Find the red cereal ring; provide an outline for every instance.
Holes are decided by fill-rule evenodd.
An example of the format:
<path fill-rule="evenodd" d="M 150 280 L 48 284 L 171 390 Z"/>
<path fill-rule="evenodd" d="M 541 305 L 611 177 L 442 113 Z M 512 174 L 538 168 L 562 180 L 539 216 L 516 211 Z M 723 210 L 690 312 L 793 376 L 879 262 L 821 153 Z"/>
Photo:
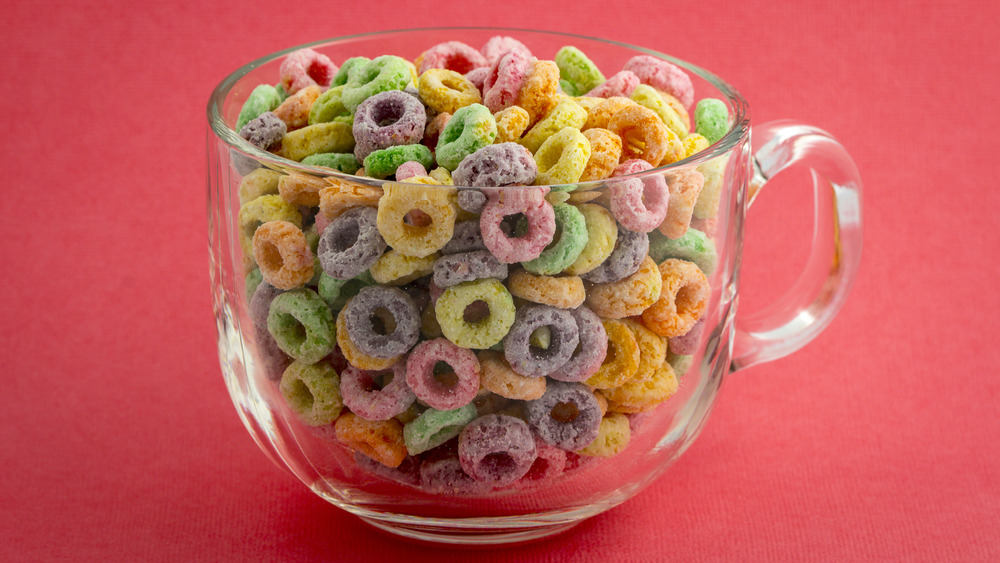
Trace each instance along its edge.
<path fill-rule="evenodd" d="M 480 225 L 484 244 L 497 259 L 507 264 L 532 260 L 538 257 L 548 244 L 552 242 L 556 228 L 554 208 L 544 199 L 549 190 L 547 186 L 534 187 L 486 188 L 482 190 L 487 196 L 488 200 L 480 216 Z M 527 231 L 524 235 L 516 237 L 507 234 L 501 225 L 505 217 L 523 214 L 527 220 Z"/>
<path fill-rule="evenodd" d="M 483 104 L 492 112 L 496 113 L 514 105 L 532 67 L 532 57 L 523 51 L 515 49 L 498 58 L 490 67 L 489 71 L 484 79 L 482 90 L 483 94 Z"/>
<path fill-rule="evenodd" d="M 453 410 L 470 403 L 476 396 L 480 387 L 480 364 L 474 353 L 467 349 L 458 347 L 445 338 L 439 338 L 422 342 L 412 349 L 406 361 L 406 382 L 419 399 L 431 407 L 440 410 Z M 434 373 L 438 362 L 445 362 L 453 371 L 449 373 Z"/>
<path fill-rule="evenodd" d="M 286 56 L 282 62 L 279 69 L 282 87 L 291 95 L 310 85 L 317 85 L 325 89 L 329 87 L 338 70 L 337 66 L 326 56 L 311 49 L 305 48 L 293 52 Z"/>
<path fill-rule="evenodd" d="M 486 58 L 476 49 L 460 41 L 448 41 L 436 45 L 428 49 L 421 55 L 418 74 L 422 74 L 429 69 L 440 68 L 451 70 L 463 75 L 476 68 L 488 66 Z"/>
<path fill-rule="evenodd" d="M 654 168 L 646 160 L 630 159 L 619 165 L 612 174 L 612 179 L 608 181 L 611 212 L 619 222 L 629 230 L 640 232 L 649 232 L 657 228 L 664 220 L 668 212 L 668 205 L 671 200 L 665 177 L 659 174 L 651 174 L 644 177 L 615 178 L 639 173 Z"/>

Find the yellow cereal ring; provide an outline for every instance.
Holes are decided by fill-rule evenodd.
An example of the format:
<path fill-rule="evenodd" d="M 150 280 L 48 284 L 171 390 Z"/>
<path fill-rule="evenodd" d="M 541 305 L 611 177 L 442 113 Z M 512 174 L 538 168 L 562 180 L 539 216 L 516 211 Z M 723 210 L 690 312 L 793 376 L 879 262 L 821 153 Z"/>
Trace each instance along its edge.
<path fill-rule="evenodd" d="M 705 137 L 697 133 L 691 133 L 682 139 L 682 143 L 684 147 L 685 154 L 685 158 L 689 157 L 699 152 L 708 148 L 711 144 Z"/>
<path fill-rule="evenodd" d="M 591 155 L 591 148 L 588 140 L 579 130 L 571 127 L 565 127 L 545 141 L 533 155 L 539 171 L 533 184 L 538 185 L 568 185 L 578 182 Z M 575 186 L 570 186 L 561 189 L 568 190 L 575 188 Z"/>
<path fill-rule="evenodd" d="M 612 413 L 602 418 L 597 437 L 591 444 L 577 452 L 579 455 L 602 457 L 611 457 L 623 451 L 627 446 L 631 437 L 631 432 L 628 419 L 624 414 Z"/>
<path fill-rule="evenodd" d="M 614 249 L 618 234 L 617 223 L 610 211 L 600 205 L 589 203 L 577 205 L 578 210 L 583 214 L 587 226 L 588 238 L 588 243 L 575 262 L 564 270 L 564 274 L 581 275 L 591 271 L 602 263 L 610 256 Z"/>
<path fill-rule="evenodd" d="M 597 106 L 604 102 L 604 98 L 588 96 L 578 96 L 572 98 L 576 103 L 585 109 L 588 113 L 588 119 L 591 111 Z"/>
<path fill-rule="evenodd" d="M 474 84 L 462 75 L 455 71 L 441 68 L 429 69 L 419 76 L 417 84 L 420 95 L 427 106 L 436 111 L 453 114 L 460 108 L 469 105 L 482 102 L 481 94 Z"/>
<path fill-rule="evenodd" d="M 591 155 L 579 180 L 583 182 L 605 179 L 611 176 L 620 161 L 622 153 L 622 143 L 620 137 L 607 129 L 599 128 L 592 128 L 583 131 L 583 135 L 588 139 L 591 147 Z"/>
<path fill-rule="evenodd" d="M 527 129 L 529 124 L 529 116 L 526 110 L 518 106 L 511 106 L 494 114 L 494 117 L 497 123 L 497 135 L 493 144 L 518 141 Z"/>
<path fill-rule="evenodd" d="M 645 380 L 635 379 L 618 387 L 601 391 L 609 402 L 609 410 L 613 412 L 632 413 L 641 412 L 652 408 L 669 399 L 680 387 L 674 371 L 669 363 L 663 363 L 655 369 L 651 377 Z"/>
<path fill-rule="evenodd" d="M 319 191 L 319 203 L 320 211 L 327 219 L 332 221 L 349 209 L 356 207 L 377 207 L 379 201 L 383 194 L 382 188 L 369 186 L 333 178 L 327 178 L 328 185 Z"/>
<path fill-rule="evenodd" d="M 254 170 L 241 179 L 238 193 L 241 206 L 263 195 L 278 194 L 278 181 L 283 175 L 271 169 L 261 167 Z"/>
<path fill-rule="evenodd" d="M 669 163 L 683 157 L 683 147 L 676 134 L 669 130 L 653 111 L 637 104 L 633 104 L 614 113 L 608 123 L 607 128 L 618 135 L 622 141 L 623 151 L 622 160 L 641 159 L 656 167 L 664 160 L 670 158 Z"/>
<path fill-rule="evenodd" d="M 589 288 L 586 303 L 594 312 L 603 317 L 618 319 L 639 315 L 658 300 L 664 283 L 656 264 L 652 259 L 646 256 L 637 271 L 623 279 L 615 282 L 594 284 Z"/>
<path fill-rule="evenodd" d="M 407 185 L 386 182 L 383 187 L 383 195 L 378 202 L 377 226 L 386 243 L 394 249 L 405 255 L 420 258 L 428 256 L 445 246 L 452 237 L 456 218 L 456 190 L 451 187 L 435 185 L 412 185 L 418 178 L 409 178 Z M 428 216 L 431 222 L 422 226 L 407 224 L 406 217 L 412 210 L 417 210 Z"/>
<path fill-rule="evenodd" d="M 269 221 L 260 226 L 253 235 L 253 252 L 254 258 L 259 267 L 264 281 L 279 289 L 289 290 L 304 286 L 314 275 L 315 258 L 301 229 L 292 223 L 285 221 Z"/>
<path fill-rule="evenodd" d="M 438 253 L 423 257 L 415 257 L 406 255 L 391 249 L 382 255 L 368 271 L 375 282 L 384 285 L 403 285 L 433 272 L 434 261 L 439 257 Z"/>
<path fill-rule="evenodd" d="M 524 83 L 518 92 L 514 104 L 526 110 L 529 115 L 529 124 L 535 123 L 550 111 L 557 104 L 557 94 L 559 90 L 559 80 L 560 76 L 558 67 L 554 61 L 536 60 L 529 70 Z"/>
<path fill-rule="evenodd" d="M 658 268 L 662 278 L 662 290 L 659 299 L 642 313 L 642 323 L 655 333 L 668 338 L 682 335 L 688 332 L 706 311 L 711 293 L 711 288 L 705 275 L 697 265 L 689 261 L 678 259 L 666 259 Z"/>
<path fill-rule="evenodd" d="M 550 137 L 568 127 L 579 130 L 587 120 L 587 111 L 571 99 L 566 99 L 557 105 L 542 119 L 535 124 L 518 142 L 532 153 L 536 153 L 545 141 Z"/>
<path fill-rule="evenodd" d="M 532 302 L 564 309 L 573 309 L 580 306 L 586 298 L 586 292 L 582 279 L 577 276 L 554 276 L 536 275 L 523 270 L 517 270 L 510 274 L 507 280 L 507 286 L 512 295 Z"/>
<path fill-rule="evenodd" d="M 353 151 L 355 143 L 351 124 L 335 121 L 333 122 L 319 123 L 288 132 L 283 136 L 280 155 L 294 161 L 300 161 L 310 155 L 321 153 L 344 153 Z"/>
<path fill-rule="evenodd" d="M 602 195 L 601 191 L 592 190 L 588 191 L 577 191 L 571 192 L 565 202 L 570 204 L 577 205 L 589 202 L 601 197 Z"/>
<path fill-rule="evenodd" d="M 320 206 L 320 191 L 329 185 L 326 180 L 309 175 L 293 172 L 280 178 L 278 188 L 281 197 L 293 205 L 311 207 Z"/>
<path fill-rule="evenodd" d="M 680 138 L 682 139 L 689 134 L 689 124 L 684 122 L 677 112 L 664 98 L 659 91 L 651 86 L 645 84 L 641 84 L 632 92 L 631 99 L 640 105 L 654 111 L 664 124 Z"/>
<path fill-rule="evenodd" d="M 317 99 L 322 93 L 322 89 L 317 85 L 314 84 L 301 89 L 284 100 L 273 112 L 274 114 L 286 124 L 288 130 L 294 130 L 308 125 L 308 120 L 311 108 Z"/>
<path fill-rule="evenodd" d="M 526 377 L 514 371 L 500 353 L 488 350 L 479 352 L 478 357 L 481 367 L 480 382 L 482 387 L 496 394 L 509 399 L 524 400 L 533 400 L 542 397 L 546 389 L 546 377 Z"/>
<path fill-rule="evenodd" d="M 605 360 L 595 374 L 586 380 L 586 384 L 597 389 L 607 389 L 617 387 L 632 379 L 637 371 L 640 360 L 640 351 L 633 333 L 622 321 L 602 319 L 602 323 L 608 336 L 608 347 Z"/>
<path fill-rule="evenodd" d="M 449 186 L 454 185 L 450 170 L 443 167 L 437 167 L 428 172 L 429 176 L 435 180 L 439 184 Z"/>
<path fill-rule="evenodd" d="M 346 304 L 343 310 L 342 308 L 337 316 L 336 323 L 336 337 L 338 345 L 345 359 L 351 364 L 360 369 L 377 371 L 387 369 L 393 365 L 403 357 L 399 356 L 385 359 L 372 357 L 359 350 L 350 338 L 347 329 L 345 316 Z"/>
<path fill-rule="evenodd" d="M 666 360 L 668 347 L 666 339 L 654 333 L 641 324 L 633 320 L 624 320 L 625 325 L 633 332 L 640 351 L 640 361 L 636 373 L 632 378 L 632 382 L 649 380 Z"/>
<path fill-rule="evenodd" d="M 296 207 L 288 203 L 277 194 L 260 196 L 242 206 L 238 214 L 239 234 L 241 247 L 246 260 L 253 257 L 253 237 L 257 229 L 267 221 L 287 221 L 301 228 L 302 222 L 301 214 Z"/>
<path fill-rule="evenodd" d="M 381 421 L 370 421 L 362 418 L 350 412 L 345 412 L 338 417 L 334 424 L 336 438 L 343 444 L 388 467 L 398 467 L 408 455 L 403 436 L 403 426 L 399 421 L 392 419 Z"/>
<path fill-rule="evenodd" d="M 634 101 L 625 97 L 616 96 L 605 99 L 596 98 L 601 102 L 588 109 L 588 118 L 583 128 L 584 130 L 594 128 L 606 128 L 613 114 L 626 107 L 637 105 Z"/>
<path fill-rule="evenodd" d="M 721 199 L 722 189 L 726 166 L 728 162 L 728 155 L 700 164 L 698 169 L 704 177 L 704 184 L 693 213 L 695 217 L 706 219 L 716 216 Z"/>
<path fill-rule="evenodd" d="M 678 117 L 685 128 L 690 132 L 691 126 L 691 122 L 690 115 L 683 103 L 678 98 L 667 92 L 658 89 L 658 91 L 661 97 L 670 107 Z"/>

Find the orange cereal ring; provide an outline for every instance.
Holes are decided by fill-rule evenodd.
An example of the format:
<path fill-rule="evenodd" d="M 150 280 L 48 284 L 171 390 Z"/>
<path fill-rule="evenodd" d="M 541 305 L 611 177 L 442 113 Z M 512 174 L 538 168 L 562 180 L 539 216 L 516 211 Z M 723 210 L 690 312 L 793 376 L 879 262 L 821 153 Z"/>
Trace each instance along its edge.
<path fill-rule="evenodd" d="M 646 256 L 636 272 L 616 282 L 594 284 L 589 288 L 586 303 L 595 312 L 602 317 L 618 319 L 640 315 L 660 298 L 662 287 L 664 283 L 656 264 L 650 257 Z"/>
<path fill-rule="evenodd" d="M 586 293 L 583 281 L 579 276 L 556 276 L 536 275 L 523 270 L 517 270 L 509 275 L 507 282 L 508 289 L 513 296 L 532 302 L 564 309 L 574 309 L 582 304 L 586 297 Z"/>
<path fill-rule="evenodd" d="M 688 332 L 706 311 L 711 291 L 708 280 L 695 263 L 679 259 L 668 259 L 660 264 L 659 271 L 662 277 L 662 290 L 659 299 L 642 313 L 642 323 L 655 333 L 668 338 L 682 335 Z"/>
<path fill-rule="evenodd" d="M 671 239 L 678 239 L 686 233 L 690 224 L 696 202 L 704 184 L 704 176 L 697 169 L 688 169 L 679 171 L 668 177 L 669 199 L 666 217 L 658 229 L 661 233 Z"/>
<path fill-rule="evenodd" d="M 478 357 L 481 367 L 480 382 L 483 388 L 508 399 L 525 400 L 532 400 L 540 398 L 546 392 L 546 377 L 527 377 L 517 373 L 509 365 L 501 353 L 488 350 L 479 352 Z"/>
<path fill-rule="evenodd" d="M 603 362 L 595 374 L 585 381 L 587 385 L 599 389 L 607 389 L 617 387 L 632 379 L 635 375 L 638 369 L 640 361 L 640 350 L 633 333 L 622 321 L 602 319 L 602 323 L 608 336 L 608 346 L 607 353 Z"/>
<path fill-rule="evenodd" d="M 382 188 L 345 181 L 331 177 L 325 179 L 329 185 L 321 189 L 319 193 L 319 205 L 320 211 L 328 220 L 332 221 L 349 209 L 356 207 L 377 207 L 379 201 L 383 194 Z"/>
<path fill-rule="evenodd" d="M 265 281 L 276 288 L 288 290 L 304 286 L 314 276 L 314 256 L 302 230 L 292 223 L 285 221 L 269 221 L 257 228 L 253 238 L 253 254 Z"/>
<path fill-rule="evenodd" d="M 315 207 L 320 204 L 320 191 L 329 185 L 326 180 L 312 176 L 294 172 L 281 177 L 278 183 L 278 190 L 283 199 L 293 205 Z"/>
<path fill-rule="evenodd" d="M 497 123 L 497 135 L 493 144 L 498 144 L 508 142 L 515 142 L 519 140 L 528 127 L 530 118 L 528 112 L 519 106 L 512 106 L 495 113 L 494 117 Z"/>
<path fill-rule="evenodd" d="M 640 323 L 633 320 L 624 320 L 625 325 L 633 332 L 640 351 L 640 361 L 636 373 L 631 381 L 645 381 L 651 379 L 656 371 L 665 362 L 668 348 L 666 339 L 652 332 Z"/>
<path fill-rule="evenodd" d="M 386 370 L 402 358 L 402 356 L 398 356 L 390 358 L 377 358 L 367 355 L 359 349 L 350 338 L 347 328 L 345 315 L 344 312 L 347 308 L 345 303 L 345 307 L 338 313 L 336 321 L 336 337 L 338 345 L 344 358 L 352 365 L 360 369 L 374 371 Z M 349 299 L 346 303 L 350 303 Z"/>
<path fill-rule="evenodd" d="M 656 167 L 670 154 L 672 156 L 683 155 L 683 147 L 676 136 L 653 111 L 637 104 L 633 104 L 614 113 L 608 123 L 607 128 L 618 135 L 622 141 L 623 151 L 622 160 L 641 159 Z"/>
<path fill-rule="evenodd" d="M 302 224 L 301 214 L 297 207 L 288 203 L 277 194 L 270 194 L 260 196 L 242 205 L 238 214 L 239 234 L 241 247 L 243 251 L 245 260 L 251 258 L 253 253 L 253 237 L 257 229 L 264 223 L 270 221 L 287 221 L 298 227 Z"/>
<path fill-rule="evenodd" d="M 345 412 L 335 421 L 334 426 L 336 438 L 343 444 L 388 467 L 398 467 L 408 455 L 403 436 L 403 426 L 399 421 L 392 419 L 381 421 L 372 421 L 366 420 L 350 412 Z"/>
<path fill-rule="evenodd" d="M 559 81 L 560 75 L 558 67 L 554 61 L 542 60 L 535 60 L 531 67 L 524 83 L 520 89 L 515 100 L 516 105 L 526 110 L 529 115 L 529 124 L 534 124 L 551 110 L 557 103 L 557 94 L 559 90 Z"/>
<path fill-rule="evenodd" d="M 419 178 L 431 179 L 427 177 L 408 178 L 408 184 L 386 183 L 383 187 L 383 195 L 378 201 L 377 228 L 389 246 L 405 255 L 420 258 L 431 255 L 446 245 L 452 237 L 457 213 L 456 190 L 452 187 L 436 185 L 409 185 Z M 416 209 L 429 217 L 431 223 L 424 225 L 408 224 L 406 216 Z"/>
<path fill-rule="evenodd" d="M 576 453 L 586 456 L 610 457 L 622 452 L 627 446 L 631 437 L 631 431 L 628 418 L 621 413 L 610 413 L 601 419 L 597 438 L 590 444 Z"/>
<path fill-rule="evenodd" d="M 582 132 L 589 142 L 591 147 L 591 155 L 578 181 L 584 182 L 604 179 L 608 178 L 619 164 L 622 153 L 622 143 L 620 137 L 614 133 L 604 128 L 591 128 Z"/>
<path fill-rule="evenodd" d="M 626 97 L 616 96 L 605 99 L 595 98 L 600 102 L 588 108 L 588 117 L 583 127 L 584 130 L 594 128 L 606 128 L 612 116 L 620 110 L 626 107 L 637 105 L 634 101 Z"/>
<path fill-rule="evenodd" d="M 474 84 L 461 74 L 452 70 L 441 68 L 434 68 L 427 70 L 420 75 L 417 84 L 420 95 L 425 104 L 437 112 L 453 114 L 460 108 L 469 105 L 482 102 L 482 96 Z"/>
<path fill-rule="evenodd" d="M 609 403 L 607 399 L 604 395 L 602 391 L 594 389 L 594 395 L 597 400 L 601 415 L 603 417 L 606 415 L 609 409 Z"/>
<path fill-rule="evenodd" d="M 618 387 L 603 390 L 602 392 L 609 402 L 609 410 L 613 412 L 630 413 L 635 413 L 644 411 L 654 407 L 670 398 L 679 389 L 679 383 L 674 371 L 669 363 L 663 363 L 654 370 L 650 378 L 643 380 L 636 378 L 629 382 Z"/>
<path fill-rule="evenodd" d="M 274 114 L 286 124 L 288 130 L 298 129 L 308 125 L 309 114 L 312 106 L 322 93 L 324 91 L 319 86 L 314 84 L 301 89 L 284 100 L 273 112 Z"/>

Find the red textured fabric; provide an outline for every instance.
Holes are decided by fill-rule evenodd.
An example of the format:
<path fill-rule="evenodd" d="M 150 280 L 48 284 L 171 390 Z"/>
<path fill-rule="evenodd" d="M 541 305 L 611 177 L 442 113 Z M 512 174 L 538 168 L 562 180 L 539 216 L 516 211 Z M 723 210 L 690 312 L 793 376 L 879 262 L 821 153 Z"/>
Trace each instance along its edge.
<path fill-rule="evenodd" d="M 996 37 L 1000 6 L 993 2 L 674 2 L 647 14 L 590 0 L 549 12 L 539 2 L 268 3 L 250 0 L 207 3 L 96 1 L 53 5 L 17 0 L 7 10 L 0 69 L 4 128 L 0 239 L 0 357 L 3 407 L 0 413 L 0 552 L 2 560 L 165 561 L 431 561 L 445 556 L 490 561 L 731 561 L 735 560 L 982 561 L 1000 559 L 1000 347 L 997 188 L 993 135 L 1000 130 Z M 821 337 L 795 355 L 730 377 L 701 437 L 667 473 L 636 498 L 551 540 L 512 548 L 466 552 L 394 540 L 325 502 L 267 461 L 241 426 L 219 374 L 207 271 L 205 200 L 205 106 L 209 92 L 224 75 L 246 61 L 304 42 L 365 31 L 451 24 L 495 25 L 560 30 L 615 39 L 666 51 L 717 72 L 747 96 L 755 123 L 786 117 L 817 125 L 839 138 L 856 159 L 865 184 L 866 244 L 860 279 L 842 314 Z M 749 214 L 741 307 L 752 311 L 790 288 L 804 260 L 811 218 L 806 174 L 775 179 Z"/>

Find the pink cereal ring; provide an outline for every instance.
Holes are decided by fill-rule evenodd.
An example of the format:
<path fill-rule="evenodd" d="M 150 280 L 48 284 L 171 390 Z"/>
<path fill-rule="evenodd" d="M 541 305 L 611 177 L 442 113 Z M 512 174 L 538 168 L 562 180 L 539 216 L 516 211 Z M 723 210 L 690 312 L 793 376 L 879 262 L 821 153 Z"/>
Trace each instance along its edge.
<path fill-rule="evenodd" d="M 691 79 L 682 69 L 668 62 L 649 55 L 638 55 L 627 61 L 623 68 L 635 74 L 641 82 L 668 93 L 677 98 L 685 108 L 690 108 L 694 102 L 694 91 Z"/>
<path fill-rule="evenodd" d="M 640 178 L 626 178 L 608 181 L 610 197 L 610 209 L 615 218 L 627 229 L 638 232 L 649 232 L 658 227 L 666 217 L 670 196 L 669 189 L 663 176 L 659 174 L 653 174 Z M 654 168 L 647 161 L 639 159 L 630 159 L 619 165 L 612 174 L 612 178 L 638 173 Z"/>
<path fill-rule="evenodd" d="M 294 94 L 303 88 L 313 85 L 317 85 L 324 89 L 329 87 L 338 70 L 337 66 L 326 56 L 311 49 L 305 48 L 293 52 L 286 56 L 282 62 L 279 71 L 281 78 L 281 84 L 289 95 Z"/>
<path fill-rule="evenodd" d="M 532 55 L 530 50 L 522 43 L 518 40 L 508 36 L 494 36 L 486 42 L 480 51 L 490 65 L 494 63 L 509 51 L 514 50 L 520 50 L 530 58 Z"/>
<path fill-rule="evenodd" d="M 479 92 L 483 92 L 483 87 L 486 77 L 490 72 L 490 66 L 478 67 L 465 74 L 464 77 L 468 80 L 477 88 Z"/>
<path fill-rule="evenodd" d="M 433 340 L 423 341 L 413 348 L 406 361 L 406 382 L 418 398 L 431 407 L 440 410 L 453 410 L 471 403 L 478 393 L 480 386 L 480 366 L 476 355 L 470 350 L 458 347 L 445 338 L 438 338 Z M 435 366 L 439 362 L 447 363 L 454 372 L 449 374 L 435 374 Z"/>
<path fill-rule="evenodd" d="M 495 113 L 514 105 L 532 67 L 533 59 L 528 52 L 514 49 L 508 52 L 494 62 L 484 80 L 482 89 L 483 97 L 483 103 L 491 112 Z"/>
<path fill-rule="evenodd" d="M 422 176 L 426 176 L 427 172 L 421 163 L 414 161 L 406 161 L 397 168 L 395 175 L 397 181 L 402 181 L 409 178 Z"/>
<path fill-rule="evenodd" d="M 422 74 L 428 69 L 441 68 L 451 70 L 463 75 L 476 68 L 488 66 L 487 60 L 478 50 L 460 41 L 449 41 L 435 45 L 423 53 L 419 67 L 418 74 Z"/>
<path fill-rule="evenodd" d="M 608 98 L 615 97 L 630 97 L 634 90 L 640 83 L 639 77 L 627 70 L 623 70 L 610 77 L 603 83 L 597 86 L 587 93 L 585 96 L 592 97 Z"/>
<path fill-rule="evenodd" d="M 506 188 L 482 188 L 488 199 L 480 217 L 480 228 L 485 246 L 499 261 L 509 264 L 535 259 L 552 242 L 556 228 L 554 208 L 544 199 L 549 190 L 548 186 L 528 187 L 519 186 Z M 505 217 L 523 214 L 527 221 L 527 232 L 521 236 L 512 236 L 507 234 L 501 224 Z"/>

